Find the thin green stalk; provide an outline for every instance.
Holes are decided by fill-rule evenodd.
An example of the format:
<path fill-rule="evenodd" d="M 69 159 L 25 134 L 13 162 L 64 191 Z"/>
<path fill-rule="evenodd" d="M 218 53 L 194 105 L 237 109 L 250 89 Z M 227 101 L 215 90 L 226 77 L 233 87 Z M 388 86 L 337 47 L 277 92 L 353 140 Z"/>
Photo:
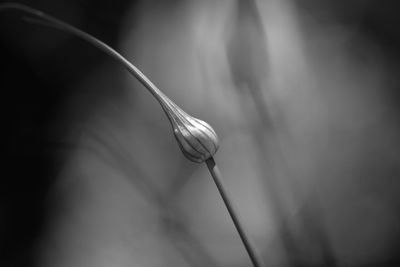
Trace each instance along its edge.
<path fill-rule="evenodd" d="M 257 255 L 255 250 L 249 238 L 246 233 L 237 213 L 233 207 L 233 203 L 230 198 L 223 180 L 222 176 L 218 167 L 213 157 L 206 159 L 206 164 L 213 179 L 224 202 L 226 207 L 240 237 L 251 260 L 254 266 L 255 267 L 259 267 L 263 266 L 260 259 Z"/>

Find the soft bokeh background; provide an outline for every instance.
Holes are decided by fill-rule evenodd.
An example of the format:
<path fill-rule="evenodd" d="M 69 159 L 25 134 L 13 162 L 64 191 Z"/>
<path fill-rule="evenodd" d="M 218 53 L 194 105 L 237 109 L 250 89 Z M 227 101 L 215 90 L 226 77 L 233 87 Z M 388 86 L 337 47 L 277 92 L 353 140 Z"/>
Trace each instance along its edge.
<path fill-rule="evenodd" d="M 220 149 L 215 158 L 219 165 L 245 226 L 267 266 L 395 266 L 399 265 L 400 215 L 399 211 L 400 141 L 399 52 L 400 36 L 397 1 L 267 0 L 88 1 L 37 1 L 22 2 L 45 11 L 90 33 L 114 47 L 138 67 L 173 100 L 187 112 L 210 123 L 221 137 Z M 250 266 L 249 260 L 205 166 L 189 162 L 182 155 L 173 137 L 169 123 L 158 104 L 144 88 L 117 63 L 93 47 L 71 35 L 51 29 L 22 23 L 18 12 L 0 14 L 0 53 L 4 166 L 1 179 L 0 208 L 0 266 L 151 266 Z"/>

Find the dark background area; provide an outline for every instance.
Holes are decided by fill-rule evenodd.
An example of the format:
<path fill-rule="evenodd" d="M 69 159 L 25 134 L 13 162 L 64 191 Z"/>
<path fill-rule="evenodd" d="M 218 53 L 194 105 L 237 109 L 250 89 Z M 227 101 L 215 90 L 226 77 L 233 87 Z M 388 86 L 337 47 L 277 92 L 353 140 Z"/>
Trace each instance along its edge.
<path fill-rule="evenodd" d="M 4 168 L 1 175 L 0 188 L 0 266 L 30 266 L 34 261 L 36 244 L 46 226 L 47 211 L 50 204 L 47 201 L 49 190 L 59 170 L 59 163 L 64 152 L 68 150 L 68 145 L 59 140 L 68 129 L 68 123 L 62 115 L 62 108 L 69 96 L 73 94 L 73 85 L 79 83 L 92 68 L 110 59 L 103 53 L 79 39 L 62 32 L 50 28 L 26 24 L 20 20 L 20 12 L 11 11 L 0 13 L 0 85 L 2 97 L 1 113 L 2 115 Z M 124 16 L 124 10 L 131 5 L 133 1 L 25 1 L 24 3 L 53 15 L 91 33 L 114 47 L 117 38 L 121 20 Z M 77 20 L 76 12 L 80 15 Z"/>
<path fill-rule="evenodd" d="M 0 17 L 0 68 L 1 114 L 3 149 L 3 166 L 0 184 L 0 266 L 31 266 L 35 252 L 35 246 L 46 224 L 49 189 L 57 174 L 60 162 L 66 145 L 58 141 L 68 129 L 68 123 L 63 120 L 63 105 L 72 93 L 71 88 L 83 80 L 93 67 L 110 60 L 107 56 L 80 40 L 65 33 L 21 22 L 18 12 L 1 12 Z M 379 45 L 384 53 L 386 70 L 390 78 L 387 90 L 395 106 L 399 107 L 400 101 L 399 85 L 400 81 L 399 69 L 400 65 L 400 21 L 398 1 L 370 1 L 298 0 L 299 7 L 312 14 L 323 23 L 327 20 L 337 20 L 344 24 L 355 25 L 359 31 Z M 125 9 L 134 5 L 134 1 L 61 1 L 26 1 L 22 2 L 68 22 L 92 34 L 115 48 Z M 396 248 L 393 252 L 393 267 L 399 260 Z M 178 3 L 171 1 L 171 6 Z"/>

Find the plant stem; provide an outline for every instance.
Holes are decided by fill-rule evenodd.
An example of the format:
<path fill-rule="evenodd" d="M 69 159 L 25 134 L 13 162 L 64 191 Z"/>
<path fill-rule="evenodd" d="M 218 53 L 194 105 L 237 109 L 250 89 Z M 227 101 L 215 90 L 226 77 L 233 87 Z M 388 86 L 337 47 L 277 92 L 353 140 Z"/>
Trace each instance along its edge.
<path fill-rule="evenodd" d="M 150 81 L 140 70 L 114 49 L 105 43 L 93 36 L 71 25 L 45 13 L 41 11 L 22 4 L 9 2 L 11 3 L 4 3 L 0 4 L 0 11 L 13 10 L 24 12 L 36 18 L 28 17 L 22 18 L 27 22 L 39 24 L 43 26 L 52 27 L 72 34 L 93 45 L 104 52 L 123 65 L 157 100 L 164 108 L 166 102 L 173 102 Z"/>
<path fill-rule="evenodd" d="M 167 111 L 174 113 L 179 113 L 178 107 L 150 81 L 142 72 L 115 50 L 103 42 L 89 34 L 71 25 L 31 7 L 22 4 L 14 3 L 4 3 L 0 5 L 0 11 L 11 10 L 18 10 L 30 14 L 36 18 L 25 18 L 26 21 L 40 24 L 44 26 L 50 26 L 67 32 L 79 37 L 84 40 L 90 43 L 124 65 L 127 70 L 137 78 L 160 103 L 172 124 L 172 121 Z M 206 161 L 207 166 L 212 176 L 236 228 L 254 267 L 262 267 L 260 259 L 256 255 L 255 250 L 251 244 L 249 239 L 245 232 L 236 212 L 232 206 L 232 202 L 230 199 L 223 183 L 222 177 L 213 157 L 209 157 Z M 215 148 L 214 154 L 216 152 L 218 139 L 214 131 L 204 122 L 197 120 L 196 124 L 193 124 L 193 118 L 191 118 L 191 128 L 202 126 L 199 130 L 205 138 L 211 138 L 211 143 Z M 185 138 L 190 137 L 196 139 L 201 146 L 208 151 L 207 147 L 204 147 L 204 142 L 190 132 Z M 212 133 L 214 140 L 203 131 L 207 130 Z M 187 121 L 188 114 L 182 112 L 181 116 L 186 118 L 182 121 Z M 192 145 L 190 142 L 188 145 Z"/>
<path fill-rule="evenodd" d="M 222 176 L 218 167 L 213 157 L 211 157 L 206 160 L 206 164 L 213 179 L 224 202 L 231 218 L 241 239 L 250 258 L 254 267 L 259 267 L 263 266 L 259 257 L 257 256 L 256 251 L 251 243 L 249 238 L 244 230 L 243 226 L 240 221 L 238 214 L 233 207 L 233 203 L 230 198 L 223 181 Z"/>

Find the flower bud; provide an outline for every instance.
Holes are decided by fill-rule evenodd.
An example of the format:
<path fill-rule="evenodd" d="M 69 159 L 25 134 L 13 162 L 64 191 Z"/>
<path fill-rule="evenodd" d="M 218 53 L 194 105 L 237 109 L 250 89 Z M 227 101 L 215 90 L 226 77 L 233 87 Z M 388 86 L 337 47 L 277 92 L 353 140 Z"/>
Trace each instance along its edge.
<path fill-rule="evenodd" d="M 203 121 L 189 115 L 182 110 L 170 100 L 164 98 L 166 105 L 162 105 L 164 110 L 168 117 L 171 123 L 175 137 L 183 154 L 190 160 L 194 162 L 201 163 L 211 157 L 217 152 L 219 144 L 218 137 L 217 135 L 210 125 Z"/>

